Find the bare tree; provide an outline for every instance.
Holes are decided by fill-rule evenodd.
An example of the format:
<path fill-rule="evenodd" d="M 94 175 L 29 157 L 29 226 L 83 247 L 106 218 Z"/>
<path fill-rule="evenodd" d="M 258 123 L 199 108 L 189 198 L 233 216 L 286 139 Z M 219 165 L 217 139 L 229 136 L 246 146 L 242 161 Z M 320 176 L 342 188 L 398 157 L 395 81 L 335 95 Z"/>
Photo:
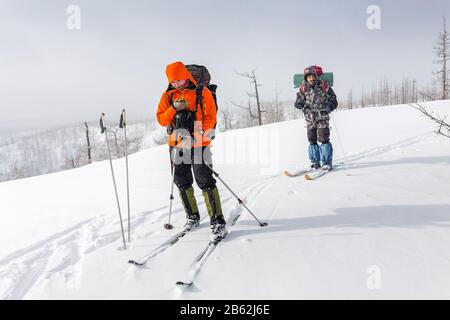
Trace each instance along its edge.
<path fill-rule="evenodd" d="M 417 83 L 416 79 L 413 79 L 412 88 L 412 93 L 411 100 L 415 102 L 418 102 L 418 98 Z"/>
<path fill-rule="evenodd" d="M 364 92 L 364 87 L 362 88 L 361 99 L 361 103 L 360 107 L 363 108 L 365 107 Z"/>
<path fill-rule="evenodd" d="M 350 89 L 349 93 L 348 94 L 347 108 L 350 109 L 354 108 L 353 107 L 353 89 Z"/>
<path fill-rule="evenodd" d="M 377 106 L 384 106 L 396 104 L 414 103 L 419 101 L 419 95 L 426 98 L 426 100 L 435 100 L 434 95 L 435 89 L 428 87 L 421 90 L 418 89 L 418 85 L 416 79 L 403 76 L 403 78 L 400 84 L 396 82 L 392 83 L 385 77 L 379 81 L 378 85 L 372 87 L 367 94 L 362 87 L 360 107 Z M 354 95 L 350 92 L 346 102 L 349 107 L 350 105 L 350 99 Z"/>
<path fill-rule="evenodd" d="M 434 116 L 432 112 L 428 112 L 425 107 L 417 103 L 415 105 L 411 104 L 408 104 L 412 107 L 418 110 L 424 114 L 426 116 L 438 124 L 439 126 L 437 130 L 435 130 L 435 133 L 442 135 L 448 138 L 450 138 L 450 124 L 446 123 L 445 120 L 447 117 L 442 118 L 438 115 Z"/>
<path fill-rule="evenodd" d="M 438 39 L 434 48 L 437 59 L 433 62 L 439 66 L 439 70 L 433 73 L 437 76 L 439 85 L 442 91 L 441 94 L 441 99 L 447 99 L 449 96 L 449 85 L 450 81 L 449 77 L 450 73 L 449 65 L 448 65 L 450 58 L 450 33 L 446 29 L 446 20 L 444 16 L 443 21 L 443 31 L 439 33 Z"/>
<path fill-rule="evenodd" d="M 92 161 L 91 150 L 91 146 L 89 134 L 89 127 L 87 123 L 88 122 L 84 122 L 86 128 L 86 132 L 87 148 L 88 162 L 91 163 Z"/>
<path fill-rule="evenodd" d="M 257 119 L 259 124 L 261 120 L 259 116 L 254 114 L 252 110 L 251 103 L 249 99 L 248 103 L 248 105 L 249 106 L 245 107 L 234 102 L 231 102 L 233 105 L 237 107 L 246 111 L 247 111 L 248 116 L 247 119 L 248 119 L 247 123 L 247 127 L 249 127 L 253 126 L 253 120 Z"/>
<path fill-rule="evenodd" d="M 406 91 L 407 91 L 406 87 L 406 83 L 404 75 L 403 74 L 401 89 L 401 103 L 404 104 L 405 104 L 407 100 L 406 95 Z"/>
<path fill-rule="evenodd" d="M 120 158 L 119 146 L 118 141 L 117 135 L 118 129 L 116 128 L 109 128 L 109 131 L 113 133 L 115 142 L 116 153 L 116 157 L 119 158 Z"/>
<path fill-rule="evenodd" d="M 433 93 L 430 93 L 430 90 L 428 86 L 426 89 L 426 91 L 422 91 L 418 93 L 423 97 L 423 100 L 427 100 L 432 101 L 436 100 L 433 95 Z"/>
<path fill-rule="evenodd" d="M 275 116 L 275 122 L 283 121 L 285 117 L 284 118 L 284 113 L 282 108 L 280 107 L 279 96 L 281 92 L 278 89 L 278 83 L 276 83 L 275 94 L 274 110 Z"/>
<path fill-rule="evenodd" d="M 129 154 L 134 153 L 140 151 L 141 147 L 142 147 L 143 137 L 141 136 L 130 136 L 132 137 L 127 137 L 128 143 L 128 152 Z M 121 145 L 123 150 L 125 149 L 123 140 L 122 139 Z"/>
<path fill-rule="evenodd" d="M 14 162 L 14 163 L 10 171 L 11 173 L 11 175 L 8 180 L 13 180 L 20 179 L 25 177 L 24 171 L 25 170 L 16 163 L 18 162 Z"/>
<path fill-rule="evenodd" d="M 247 94 L 251 97 L 257 98 L 256 99 L 257 113 L 258 125 L 262 125 L 262 113 L 266 111 L 261 109 L 260 99 L 258 91 L 258 87 L 262 86 L 257 82 L 257 81 L 255 73 L 256 70 L 252 70 L 251 72 L 241 73 L 236 73 L 239 75 L 250 79 L 252 84 L 254 85 L 254 90 L 255 90 L 254 94 L 248 93 L 247 91 Z"/>
<path fill-rule="evenodd" d="M 263 122 L 266 123 L 274 123 L 279 122 L 285 120 L 286 116 L 286 110 L 284 110 L 283 105 L 279 99 L 280 93 L 279 88 L 278 90 L 278 85 L 276 84 L 274 95 L 275 93 L 274 100 L 264 103 L 265 113 L 264 112 Z"/>
<path fill-rule="evenodd" d="M 232 129 L 232 115 L 229 111 L 228 103 L 226 107 L 227 108 L 222 108 L 220 111 L 221 116 L 222 118 L 223 126 L 223 130 L 225 131 L 231 129 Z"/>

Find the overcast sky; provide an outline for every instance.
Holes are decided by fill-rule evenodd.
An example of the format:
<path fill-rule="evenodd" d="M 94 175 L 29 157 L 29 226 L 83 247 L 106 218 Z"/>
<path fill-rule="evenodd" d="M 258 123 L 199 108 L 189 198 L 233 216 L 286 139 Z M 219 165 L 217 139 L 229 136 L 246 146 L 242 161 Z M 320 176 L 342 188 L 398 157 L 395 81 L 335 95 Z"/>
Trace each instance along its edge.
<path fill-rule="evenodd" d="M 246 92 L 252 89 L 247 80 L 236 75 L 237 71 L 242 72 L 256 68 L 263 100 L 273 99 L 277 84 L 283 100 L 295 99 L 292 77 L 307 65 L 318 64 L 335 73 L 335 89 L 338 96 L 346 97 L 350 88 L 360 91 L 361 86 L 369 87 L 385 76 L 392 80 L 399 80 L 404 76 L 416 77 L 420 85 L 427 85 L 432 79 L 433 45 L 442 26 L 442 16 L 450 17 L 450 0 L 318 1 L 270 1 L 264 0 L 230 1 L 191 1 L 45 0 L 0 0 L 0 132 L 12 128 L 16 130 L 57 126 L 87 120 L 97 119 L 102 111 L 117 119 L 122 108 L 126 107 L 130 119 L 150 119 L 154 116 L 161 93 L 166 87 L 165 68 L 168 63 L 178 60 L 206 65 L 218 86 L 219 104 L 223 107 L 228 101 L 247 102 Z M 366 12 L 369 5 L 378 5 L 381 10 L 381 30 L 369 30 L 365 24 L 369 16 Z M 68 30 L 68 5 L 77 5 L 81 10 L 81 29 Z"/>

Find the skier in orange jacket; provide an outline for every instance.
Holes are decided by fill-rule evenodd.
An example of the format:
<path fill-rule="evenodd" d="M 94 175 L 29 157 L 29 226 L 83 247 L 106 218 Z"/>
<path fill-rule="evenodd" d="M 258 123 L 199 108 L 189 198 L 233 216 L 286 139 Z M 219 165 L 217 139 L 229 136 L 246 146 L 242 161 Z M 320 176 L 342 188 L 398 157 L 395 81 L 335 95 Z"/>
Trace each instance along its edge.
<path fill-rule="evenodd" d="M 182 62 L 175 62 L 167 65 L 166 72 L 169 85 L 166 91 L 162 93 L 157 112 L 157 119 L 160 125 L 168 127 L 169 137 L 169 146 L 173 168 L 174 181 L 178 188 L 183 205 L 185 209 L 187 220 L 185 226 L 186 231 L 199 226 L 200 216 L 193 188 L 193 171 L 196 182 L 203 194 L 210 219 L 213 240 L 221 240 L 226 234 L 225 220 L 222 213 L 220 196 L 210 167 L 212 164 L 210 146 L 217 118 L 216 106 L 212 93 L 205 87 L 199 87 L 194 79 Z M 177 156 L 172 158 L 173 150 Z"/>

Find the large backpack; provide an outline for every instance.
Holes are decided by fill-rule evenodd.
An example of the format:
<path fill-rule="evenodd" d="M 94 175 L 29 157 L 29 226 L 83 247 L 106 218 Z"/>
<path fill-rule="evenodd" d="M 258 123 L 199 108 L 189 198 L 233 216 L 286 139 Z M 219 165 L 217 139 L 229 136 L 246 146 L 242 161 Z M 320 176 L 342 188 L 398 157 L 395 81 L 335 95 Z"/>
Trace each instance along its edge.
<path fill-rule="evenodd" d="M 211 79 L 211 75 L 206 67 L 201 65 L 189 64 L 191 65 L 186 65 L 187 70 L 190 72 L 194 79 L 197 83 L 196 98 L 196 105 L 203 106 L 203 98 L 202 96 L 203 88 L 206 87 L 211 91 L 216 107 L 216 112 L 218 109 L 216 93 L 217 89 L 217 85 L 210 83 Z M 216 128 L 216 122 L 213 128 Z"/>
<path fill-rule="evenodd" d="M 199 105 L 203 109 L 203 95 L 202 97 L 203 88 L 206 87 L 210 90 L 213 96 L 214 101 L 217 113 L 218 108 L 216 95 L 217 85 L 213 84 L 210 84 L 211 77 L 209 71 L 205 66 L 192 64 L 190 65 L 185 65 L 187 69 L 197 83 L 196 94 L 195 111 Z M 181 127 L 185 127 L 192 134 L 194 130 L 195 112 L 183 111 L 177 113 L 175 117 L 174 121 L 171 125 L 167 127 L 167 132 L 170 136 L 174 129 L 177 129 Z M 173 102 L 173 93 L 169 97 L 169 102 L 171 106 Z M 218 121 L 216 121 L 213 128 L 215 129 Z M 214 139 L 213 135 L 210 139 Z M 169 88 L 171 87 L 169 84 Z"/>

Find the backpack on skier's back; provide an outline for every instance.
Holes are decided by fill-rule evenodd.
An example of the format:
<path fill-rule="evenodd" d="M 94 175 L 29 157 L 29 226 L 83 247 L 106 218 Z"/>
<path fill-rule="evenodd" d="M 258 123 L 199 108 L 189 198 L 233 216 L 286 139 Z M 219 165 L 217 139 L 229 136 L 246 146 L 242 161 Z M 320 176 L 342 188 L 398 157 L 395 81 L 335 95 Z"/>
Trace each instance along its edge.
<path fill-rule="evenodd" d="M 197 83 L 197 90 L 196 95 L 197 103 L 200 103 L 200 106 L 202 106 L 202 92 L 204 87 L 208 88 L 211 92 L 213 96 L 216 108 L 216 112 L 218 108 L 217 103 L 217 99 L 216 95 L 217 85 L 210 83 L 211 79 L 211 75 L 206 67 L 201 65 L 189 64 L 191 65 L 186 65 L 187 70 L 190 72 L 194 79 Z M 215 123 L 214 128 L 217 127 Z"/>

